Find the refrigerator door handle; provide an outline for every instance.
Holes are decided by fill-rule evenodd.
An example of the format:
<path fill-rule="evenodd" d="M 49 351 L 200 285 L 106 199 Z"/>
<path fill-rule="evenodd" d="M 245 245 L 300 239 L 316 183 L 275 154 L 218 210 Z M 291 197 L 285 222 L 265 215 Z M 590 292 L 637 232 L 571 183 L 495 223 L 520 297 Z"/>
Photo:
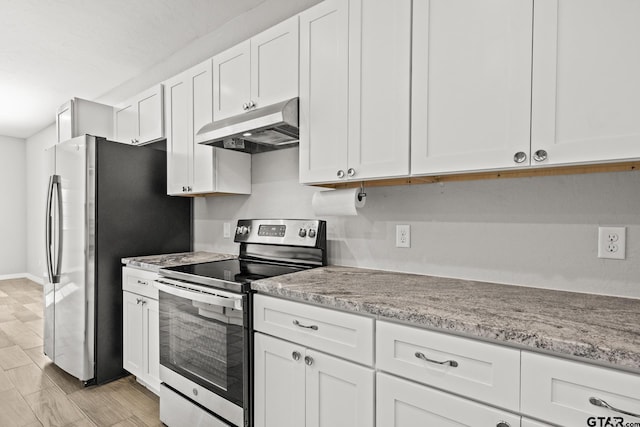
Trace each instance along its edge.
<path fill-rule="evenodd" d="M 51 175 L 49 182 L 49 186 L 46 209 L 47 210 L 46 229 L 45 233 L 47 270 L 49 281 L 52 283 L 59 283 L 61 267 L 62 257 L 62 197 L 61 180 L 59 175 Z M 58 239 L 57 255 L 57 261 L 54 269 L 52 247 L 54 232 L 52 221 L 52 211 L 54 195 L 54 187 L 56 187 L 56 195 L 58 210 L 58 223 L 55 231 Z"/>
<path fill-rule="evenodd" d="M 56 269 L 53 276 L 54 283 L 59 283 L 60 281 L 62 263 L 63 243 L 63 207 L 62 192 L 61 179 L 60 175 L 54 175 L 54 182 L 56 186 L 57 192 L 58 220 L 57 233 L 58 241 L 57 258 Z"/>
<path fill-rule="evenodd" d="M 46 211 L 45 238 L 45 242 L 47 269 L 48 278 L 49 282 L 53 283 L 53 267 L 51 247 L 52 243 L 52 220 L 51 216 L 52 212 L 52 201 L 53 195 L 54 179 L 55 175 L 51 175 L 49 181 L 48 190 L 47 194 Z"/>

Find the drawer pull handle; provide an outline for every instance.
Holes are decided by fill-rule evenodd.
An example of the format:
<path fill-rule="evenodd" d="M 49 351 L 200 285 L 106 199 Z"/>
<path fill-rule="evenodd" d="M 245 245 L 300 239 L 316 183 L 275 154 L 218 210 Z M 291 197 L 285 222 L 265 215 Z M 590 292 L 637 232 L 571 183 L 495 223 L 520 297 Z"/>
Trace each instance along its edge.
<path fill-rule="evenodd" d="M 318 326 L 314 325 L 307 326 L 300 323 L 296 320 L 293 320 L 293 324 L 296 326 L 303 328 L 311 329 L 314 330 L 318 330 Z"/>
<path fill-rule="evenodd" d="M 595 406 L 606 408 L 614 412 L 616 412 L 631 416 L 640 418 L 640 414 L 638 414 L 619 409 L 614 407 L 610 405 L 605 401 L 601 399 L 593 397 L 590 397 L 589 400 L 590 403 Z"/>
<path fill-rule="evenodd" d="M 145 281 L 139 280 L 137 280 L 137 284 L 143 285 L 147 285 L 149 284 Z"/>
<path fill-rule="evenodd" d="M 458 363 L 454 360 L 438 361 L 427 358 L 424 354 L 420 352 L 416 352 L 415 355 L 416 358 L 432 363 L 443 365 L 448 365 L 452 367 L 458 367 Z"/>

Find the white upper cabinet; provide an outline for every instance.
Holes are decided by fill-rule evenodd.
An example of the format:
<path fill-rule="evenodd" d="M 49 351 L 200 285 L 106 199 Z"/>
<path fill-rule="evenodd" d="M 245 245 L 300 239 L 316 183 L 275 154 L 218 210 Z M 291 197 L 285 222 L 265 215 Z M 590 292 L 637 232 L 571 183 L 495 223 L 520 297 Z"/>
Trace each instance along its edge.
<path fill-rule="evenodd" d="M 533 82 L 531 154 L 539 150 L 547 151 L 546 160 L 531 163 L 554 164 L 619 160 L 640 157 L 640 49 L 640 2 L 625 0 L 536 0 L 534 22 Z"/>
<path fill-rule="evenodd" d="M 165 137 L 163 112 L 163 86 L 159 84 L 135 96 L 119 105 L 114 108 L 114 116 L 113 120 L 115 133 L 114 140 L 134 144 L 142 144 L 164 138 Z"/>
<path fill-rule="evenodd" d="M 164 82 L 166 90 L 165 108 L 167 135 L 167 192 L 172 195 L 187 195 L 221 193 L 249 194 L 251 190 L 251 161 L 250 154 L 215 148 L 195 143 L 194 138 L 199 129 L 212 121 L 213 98 L 212 91 L 212 61 L 208 60 Z"/>
<path fill-rule="evenodd" d="M 56 124 L 57 142 L 61 142 L 79 136 L 86 134 L 103 137 L 109 139 L 113 138 L 113 107 L 78 98 L 73 98 L 64 104 L 57 110 L 56 117 Z"/>
<path fill-rule="evenodd" d="M 529 163 L 530 127 L 532 28 L 533 0 L 494 0 L 488 1 L 466 0 L 413 0 L 413 23 L 412 118 L 411 174 L 421 174 L 503 168 Z"/>
<path fill-rule="evenodd" d="M 358 180 L 404 176 L 409 174 L 410 63 L 411 29 L 411 0 L 396 1 L 386 0 L 376 2 L 359 0 L 342 1 L 328 0 L 300 13 L 300 182 L 305 183 L 340 182 L 351 179 Z"/>
<path fill-rule="evenodd" d="M 213 114 L 216 121 L 254 109 L 298 96 L 298 17 L 295 16 L 213 57 L 214 96 L 215 100 Z"/>

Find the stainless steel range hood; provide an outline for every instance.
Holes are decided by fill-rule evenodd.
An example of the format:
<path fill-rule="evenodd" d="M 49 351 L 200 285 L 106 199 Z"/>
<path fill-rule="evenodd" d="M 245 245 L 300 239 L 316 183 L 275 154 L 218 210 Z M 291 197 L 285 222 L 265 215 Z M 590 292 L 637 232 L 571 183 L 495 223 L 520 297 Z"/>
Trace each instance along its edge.
<path fill-rule="evenodd" d="M 299 132 L 298 127 L 298 97 L 286 101 L 261 108 L 205 125 L 197 133 L 195 139 L 197 143 L 252 153 L 256 153 L 291 147 L 297 145 Z"/>

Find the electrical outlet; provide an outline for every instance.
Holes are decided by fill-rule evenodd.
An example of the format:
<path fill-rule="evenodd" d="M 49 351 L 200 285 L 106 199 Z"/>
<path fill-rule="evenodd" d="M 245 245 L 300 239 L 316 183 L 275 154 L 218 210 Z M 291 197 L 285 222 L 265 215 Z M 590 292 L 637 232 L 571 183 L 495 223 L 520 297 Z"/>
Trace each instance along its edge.
<path fill-rule="evenodd" d="M 396 247 L 410 248 L 411 244 L 410 229 L 410 225 L 396 225 Z"/>
<path fill-rule="evenodd" d="M 223 237 L 226 238 L 230 238 L 230 223 L 223 223 Z"/>
<path fill-rule="evenodd" d="M 626 227 L 599 227 L 598 232 L 598 258 L 619 259 L 625 259 L 626 255 Z"/>

